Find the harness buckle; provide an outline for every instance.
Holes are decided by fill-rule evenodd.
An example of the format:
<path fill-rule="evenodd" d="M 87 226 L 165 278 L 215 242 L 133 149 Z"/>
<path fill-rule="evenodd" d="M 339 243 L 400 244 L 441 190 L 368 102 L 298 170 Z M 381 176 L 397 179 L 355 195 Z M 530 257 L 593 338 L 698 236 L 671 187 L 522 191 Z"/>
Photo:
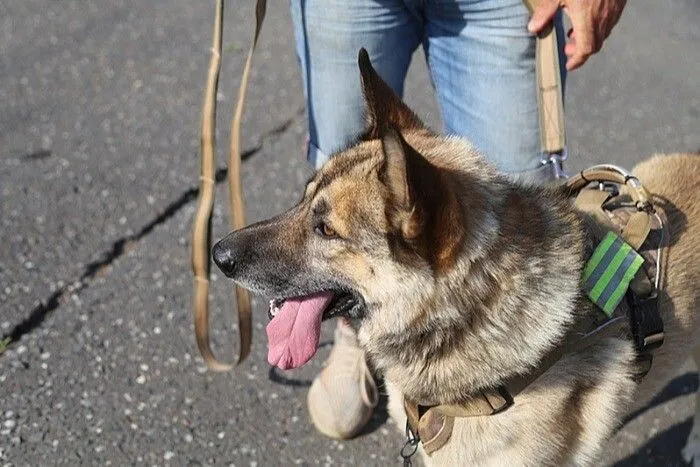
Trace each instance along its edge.
<path fill-rule="evenodd" d="M 663 323 L 658 310 L 658 295 L 655 290 L 647 298 L 638 298 L 631 290 L 628 294 L 628 302 L 630 306 L 631 312 L 630 316 L 633 335 L 639 353 L 643 354 L 648 353 L 660 347 L 664 341 L 664 330 Z"/>
<path fill-rule="evenodd" d="M 610 198 L 616 197 L 620 194 L 619 185 L 611 182 L 598 182 L 598 190 L 605 192 L 610 194 Z"/>

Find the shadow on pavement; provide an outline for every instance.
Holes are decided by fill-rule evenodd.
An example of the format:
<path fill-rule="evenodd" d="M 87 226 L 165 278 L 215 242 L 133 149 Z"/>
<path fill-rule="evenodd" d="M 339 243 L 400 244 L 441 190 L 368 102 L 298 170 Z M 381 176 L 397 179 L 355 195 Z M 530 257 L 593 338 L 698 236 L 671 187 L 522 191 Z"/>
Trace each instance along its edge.
<path fill-rule="evenodd" d="M 358 436 L 368 435 L 378 429 L 385 424 L 388 419 L 388 396 L 384 387 L 383 380 L 379 379 L 376 382 L 378 387 L 379 399 L 376 407 L 373 412 L 371 419 Z M 285 386 L 307 388 L 311 386 L 312 380 L 299 379 L 286 377 L 274 367 L 269 368 L 268 377 L 271 382 Z M 332 345 L 334 341 L 327 341 L 319 344 L 319 349 Z"/>
<path fill-rule="evenodd" d="M 376 381 L 379 397 L 377 405 L 374 410 L 371 419 L 358 436 L 362 436 L 374 432 L 386 423 L 389 417 L 388 410 L 388 395 L 385 388 L 383 379 L 377 379 Z"/>
<path fill-rule="evenodd" d="M 683 466 L 687 465 L 681 454 L 683 448 L 692 427 L 692 417 L 681 423 L 675 425 L 655 436 L 642 446 L 633 454 L 613 465 L 616 467 L 649 466 Z M 698 390 L 698 373 L 688 372 L 675 378 L 666 385 L 646 406 L 627 417 L 624 424 L 628 423 L 653 408 L 675 398 L 694 393 Z"/>
<path fill-rule="evenodd" d="M 684 460 L 680 452 L 684 446 L 692 426 L 692 417 L 684 422 L 673 426 L 667 430 L 657 435 L 645 444 L 634 454 L 614 464 L 615 467 L 664 466 L 684 466 L 688 465 Z"/>
<path fill-rule="evenodd" d="M 652 408 L 662 404 L 672 399 L 694 393 L 698 390 L 699 385 L 698 380 L 698 374 L 693 372 L 688 372 L 673 379 L 655 396 L 650 401 L 646 406 L 631 414 L 623 421 L 623 426 Z"/>

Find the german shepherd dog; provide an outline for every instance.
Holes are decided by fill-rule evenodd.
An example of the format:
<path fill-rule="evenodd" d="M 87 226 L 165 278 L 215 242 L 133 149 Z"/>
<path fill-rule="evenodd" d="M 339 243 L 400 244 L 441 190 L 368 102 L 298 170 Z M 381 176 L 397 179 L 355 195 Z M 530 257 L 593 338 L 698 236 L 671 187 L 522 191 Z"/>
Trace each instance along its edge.
<path fill-rule="evenodd" d="M 581 271 L 594 246 L 582 217 L 561 188 L 528 186 L 511 181 L 496 171 L 463 139 L 439 135 L 429 130 L 380 78 L 362 49 L 359 62 L 368 126 L 357 144 L 334 155 L 307 184 L 301 201 L 287 212 L 229 234 L 212 249 L 215 262 L 226 275 L 252 292 L 272 298 L 268 331 L 270 363 L 285 369 L 300 366 L 316 353 L 322 319 L 341 316 L 355 320 L 360 343 L 375 368 L 384 376 L 389 394 L 389 412 L 401 428 L 406 424 L 403 397 L 429 404 L 457 404 L 484 389 L 496 387 L 508 379 L 533 371 L 583 315 L 598 312 L 580 290 Z M 637 360 L 633 343 L 627 338 L 607 337 L 586 348 L 567 353 L 515 397 L 513 406 L 495 415 L 457 418 L 448 444 L 423 459 L 430 465 L 591 465 L 625 415 L 648 400 L 698 346 L 698 309 L 700 302 L 700 155 L 655 156 L 633 170 L 649 191 L 671 202 L 666 211 L 671 239 L 665 290 L 658 302 L 665 327 L 665 342 L 655 353 L 651 370 L 641 382 L 635 382 Z M 686 449 L 690 457 L 700 452 L 700 430 L 697 426 Z"/>

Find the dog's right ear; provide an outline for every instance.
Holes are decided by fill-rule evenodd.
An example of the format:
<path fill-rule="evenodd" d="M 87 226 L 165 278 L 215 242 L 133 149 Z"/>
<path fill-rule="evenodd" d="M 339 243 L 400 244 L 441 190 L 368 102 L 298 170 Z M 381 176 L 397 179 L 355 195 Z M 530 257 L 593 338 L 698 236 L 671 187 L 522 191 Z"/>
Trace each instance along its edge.
<path fill-rule="evenodd" d="M 387 218 L 392 227 L 401 234 L 402 238 L 432 265 L 436 272 L 442 271 L 454 264 L 465 235 L 464 224 L 459 201 L 451 185 L 439 168 L 433 165 L 407 143 L 397 129 L 389 127 L 381 137 L 383 164 L 379 172 L 379 178 L 387 188 L 390 195 L 388 214 Z"/>
<path fill-rule="evenodd" d="M 372 66 L 367 50 L 363 48 L 359 50 L 358 61 L 361 77 L 362 90 L 365 102 L 367 131 L 365 136 L 370 139 L 381 138 L 390 126 L 400 130 L 415 128 L 424 128 L 425 126 L 410 108 L 406 106 L 391 88 L 385 83 Z"/>
<path fill-rule="evenodd" d="M 384 157 L 383 164 L 379 174 L 380 178 L 388 189 L 391 196 L 391 222 L 401 233 L 403 237 L 408 240 L 415 239 L 421 232 L 425 213 L 422 199 L 424 178 L 433 176 L 432 167 L 404 141 L 398 130 L 391 126 L 386 129 L 381 137 L 382 149 Z"/>

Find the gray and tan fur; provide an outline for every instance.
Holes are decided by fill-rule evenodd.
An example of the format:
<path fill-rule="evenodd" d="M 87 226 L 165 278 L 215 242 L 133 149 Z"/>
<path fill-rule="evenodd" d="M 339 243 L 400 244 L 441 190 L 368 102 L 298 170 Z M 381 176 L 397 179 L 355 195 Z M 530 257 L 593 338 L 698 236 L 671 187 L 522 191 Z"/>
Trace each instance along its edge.
<path fill-rule="evenodd" d="M 437 135 L 427 129 L 379 78 L 362 52 L 360 65 L 368 115 L 368 130 L 358 144 L 337 154 L 311 179 L 299 204 L 286 213 L 229 235 L 215 247 L 233 259 L 225 272 L 244 287 L 270 297 L 291 297 L 330 289 L 353 294 L 358 303 L 344 315 L 358 319 L 359 341 L 388 384 L 391 414 L 402 428 L 405 423 L 402 401 L 404 395 L 423 404 L 459 403 L 484 388 L 495 387 L 509 378 L 532 371 L 581 318 L 595 312 L 579 290 L 580 273 L 592 246 L 581 218 L 561 189 L 520 186 L 500 175 L 464 140 Z M 672 238 L 666 289 L 660 301 L 667 339 L 656 355 L 651 372 L 639 386 L 633 382 L 635 352 L 631 341 L 611 338 L 566 355 L 515 398 L 515 405 L 496 416 L 457 418 L 450 442 L 425 460 L 430 465 L 591 465 L 625 414 L 651 397 L 683 361 L 677 356 L 690 354 L 697 343 L 700 254 L 695 243 L 700 236 L 700 156 L 678 155 L 653 158 L 634 169 L 648 190 L 670 201 L 667 210 Z"/>

